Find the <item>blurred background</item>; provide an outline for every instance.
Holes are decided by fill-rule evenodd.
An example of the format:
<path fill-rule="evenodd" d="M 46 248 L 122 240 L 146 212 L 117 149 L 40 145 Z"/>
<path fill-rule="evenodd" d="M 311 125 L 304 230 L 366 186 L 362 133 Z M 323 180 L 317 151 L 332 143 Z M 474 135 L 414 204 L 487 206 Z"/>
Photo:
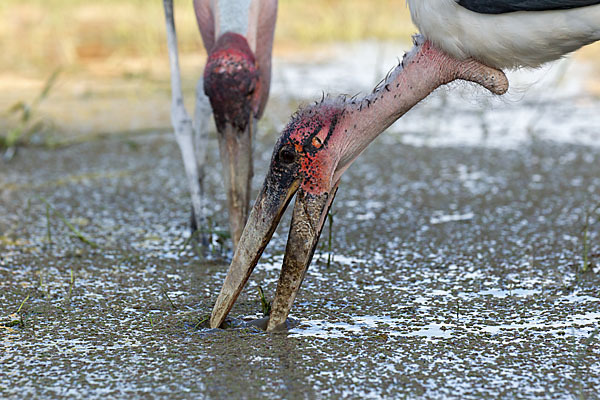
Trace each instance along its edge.
<path fill-rule="evenodd" d="M 93 2 L 82 0 L 3 0 L 0 5 L 0 134 L 7 142 L 7 131 L 21 123 L 23 105 L 33 106 L 26 128 L 37 132 L 24 132 L 19 141 L 52 145 L 108 133 L 120 133 L 170 127 L 170 88 L 162 1 L 141 0 L 102 0 Z M 276 59 L 308 64 L 322 61 L 331 45 L 369 40 L 401 42 L 404 46 L 414 31 L 404 1 L 382 0 L 367 2 L 355 0 L 339 0 L 315 1 L 285 0 L 280 2 L 274 53 Z M 201 75 L 206 55 L 196 23 L 191 0 L 175 1 L 183 79 L 191 101 L 196 80 Z M 369 79 L 376 80 L 376 71 L 369 71 Z M 276 85 L 278 65 L 277 60 L 274 67 Z M 317 86 L 313 92 L 320 94 L 321 88 Z M 354 69 L 354 75 L 364 72 Z"/>
<path fill-rule="evenodd" d="M 0 144 L 5 148 L 16 143 L 57 146 L 114 133 L 131 134 L 170 127 L 169 106 L 170 91 L 162 2 L 143 0 L 102 0 L 91 2 L 83 0 L 3 0 L 0 4 Z M 281 0 L 275 38 L 273 88 L 270 105 L 276 128 L 284 122 L 299 102 L 319 97 L 322 90 L 336 93 L 367 90 L 383 76 L 410 45 L 410 35 L 415 32 L 405 2 L 400 0 L 377 0 L 366 2 L 358 0 Z M 202 72 L 205 56 L 190 0 L 177 0 L 175 4 L 183 76 L 189 102 L 195 82 Z M 587 94 L 600 95 L 600 45 L 595 45 L 578 52 L 575 57 L 585 65 L 586 81 L 582 84 Z M 526 77 L 527 85 L 533 80 Z"/>

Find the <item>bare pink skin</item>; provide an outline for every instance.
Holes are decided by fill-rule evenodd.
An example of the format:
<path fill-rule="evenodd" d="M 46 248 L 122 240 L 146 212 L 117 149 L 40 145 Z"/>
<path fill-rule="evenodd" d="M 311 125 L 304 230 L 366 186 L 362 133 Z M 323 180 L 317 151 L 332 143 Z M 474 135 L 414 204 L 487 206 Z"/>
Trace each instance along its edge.
<path fill-rule="evenodd" d="M 283 132 L 282 139 L 289 136 L 289 141 L 302 156 L 302 169 L 304 176 L 302 187 L 304 191 L 315 195 L 327 192 L 356 158 L 376 137 L 438 87 L 458 79 L 470 81 L 480 84 L 495 94 L 504 94 L 508 89 L 508 81 L 501 71 L 486 66 L 474 60 L 459 61 L 449 56 L 434 46 L 428 41 L 419 43 L 412 52 L 406 55 L 404 59 L 372 93 L 359 100 L 335 99 L 326 99 L 319 104 L 302 109 Z"/>
<path fill-rule="evenodd" d="M 225 128 L 225 124 L 230 124 L 243 133 L 248 122 L 252 120 L 257 111 L 260 88 L 260 82 L 258 70 L 254 56 L 245 38 L 238 34 L 228 32 L 220 36 L 209 53 L 204 72 L 204 90 L 210 100 L 217 128 L 221 133 Z"/>
<path fill-rule="evenodd" d="M 416 53 L 407 55 L 400 66 L 390 73 L 388 78 L 372 93 L 359 101 L 346 101 L 340 111 L 341 116 L 333 133 L 329 139 L 331 143 L 325 157 L 321 158 L 320 162 L 335 166 L 335 170 L 322 173 L 323 179 L 330 179 L 329 183 L 323 182 L 323 189 L 327 190 L 333 182 L 337 182 L 343 173 L 371 142 L 397 120 L 437 88 L 458 79 L 470 81 L 481 84 L 495 94 L 504 94 L 508 89 L 508 81 L 502 72 L 484 65 L 474 60 L 459 61 L 449 56 L 427 41 L 420 45 Z M 333 115 L 331 108 L 335 106 L 324 103 L 325 115 Z M 323 191 L 314 191 L 315 195 Z"/>
<path fill-rule="evenodd" d="M 260 77 L 261 87 L 257 92 L 258 101 L 256 109 L 256 117 L 261 118 L 269 96 L 271 73 L 271 61 L 277 10 L 277 0 L 252 0 L 250 6 L 250 17 L 246 39 L 255 58 L 257 67 Z M 214 0 L 193 0 L 194 8 L 198 25 L 205 49 L 209 54 L 217 39 L 216 35 L 221 35 L 226 32 L 217 32 L 219 28 L 215 26 L 215 17 Z"/>
<path fill-rule="evenodd" d="M 420 37 L 416 37 L 415 47 L 372 93 L 361 99 L 327 98 L 316 104 L 300 110 L 294 115 L 275 145 L 270 167 L 261 191 L 252 210 L 211 316 L 211 328 L 219 327 L 232 307 L 269 241 L 288 203 L 296 192 L 296 201 L 281 274 L 267 327 L 268 331 L 276 330 L 283 326 L 309 265 L 327 214 L 343 173 L 365 148 L 389 126 L 438 87 L 458 79 L 476 82 L 496 94 L 504 94 L 508 88 L 508 81 L 503 73 L 473 60 L 460 61 L 450 57 Z"/>

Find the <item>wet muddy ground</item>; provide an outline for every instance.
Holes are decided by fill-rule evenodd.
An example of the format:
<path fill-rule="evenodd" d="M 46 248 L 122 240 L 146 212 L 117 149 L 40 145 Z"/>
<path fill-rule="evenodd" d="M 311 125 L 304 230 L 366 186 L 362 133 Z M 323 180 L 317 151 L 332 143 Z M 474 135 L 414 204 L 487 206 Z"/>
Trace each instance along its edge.
<path fill-rule="evenodd" d="M 518 92 L 518 100 L 491 101 L 485 94 L 457 88 L 459 101 L 448 91 L 441 91 L 376 140 L 345 174 L 333 208 L 332 250 L 328 249 L 329 225 L 325 228 L 320 244 L 291 314 L 297 325 L 287 333 L 267 334 L 242 322 L 262 317 L 258 286 L 273 298 L 290 220 L 284 220 L 231 314 L 233 328 L 210 331 L 205 324 L 228 268 L 228 241 L 221 250 L 217 234 L 210 259 L 201 259 L 188 240 L 189 203 L 178 150 L 170 132 L 100 140 L 55 150 L 25 148 L 11 161 L 0 165 L 0 398 L 108 397 L 305 398 L 597 398 L 600 382 L 600 213 L 594 210 L 600 203 L 600 100 L 568 88 L 552 96 L 535 94 L 532 99 Z M 287 119 L 278 114 L 264 123 L 257 145 L 255 189 L 262 181 L 278 126 Z M 214 232 L 227 225 L 218 167 L 209 175 Z M 273 110 L 291 102 L 274 85 Z M 212 140 L 212 158 L 217 160 L 216 140 Z"/>

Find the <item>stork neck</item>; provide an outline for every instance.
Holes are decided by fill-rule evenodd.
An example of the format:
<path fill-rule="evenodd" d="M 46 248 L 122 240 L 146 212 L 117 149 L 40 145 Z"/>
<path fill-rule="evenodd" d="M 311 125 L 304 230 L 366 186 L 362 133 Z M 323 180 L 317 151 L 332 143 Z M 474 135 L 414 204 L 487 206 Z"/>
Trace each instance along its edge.
<path fill-rule="evenodd" d="M 403 60 L 371 94 L 360 100 L 352 100 L 347 103 L 340 126 L 346 135 L 346 146 L 338 166 L 338 174 L 342 173 L 357 156 L 380 134 L 394 122 L 437 88 L 457 79 L 468 80 L 482 85 L 494 93 L 501 94 L 508 89 L 508 81 L 501 71 L 491 68 L 473 60 L 459 61 L 447 55 L 420 37 L 415 37 L 415 48 L 404 56 Z"/>
<path fill-rule="evenodd" d="M 216 38 L 227 32 L 236 33 L 245 37 L 248 35 L 249 19 L 251 0 L 215 0 L 217 4 L 217 23 Z"/>

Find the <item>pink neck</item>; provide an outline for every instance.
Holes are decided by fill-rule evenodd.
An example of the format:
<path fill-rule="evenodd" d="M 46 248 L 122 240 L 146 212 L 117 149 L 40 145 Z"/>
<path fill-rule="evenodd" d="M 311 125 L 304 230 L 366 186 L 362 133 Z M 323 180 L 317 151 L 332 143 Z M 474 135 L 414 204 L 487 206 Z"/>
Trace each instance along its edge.
<path fill-rule="evenodd" d="M 388 74 L 387 78 L 370 94 L 362 99 L 346 101 L 343 116 L 336 129 L 343 138 L 342 151 L 343 156 L 339 163 L 336 174 L 338 178 L 358 155 L 380 134 L 394 122 L 440 86 L 458 79 L 476 82 L 496 94 L 504 94 L 508 88 L 508 82 L 503 72 L 489 67 L 473 60 L 459 61 L 447 55 L 420 37 L 415 37 L 415 47 L 405 55 L 401 64 Z"/>

